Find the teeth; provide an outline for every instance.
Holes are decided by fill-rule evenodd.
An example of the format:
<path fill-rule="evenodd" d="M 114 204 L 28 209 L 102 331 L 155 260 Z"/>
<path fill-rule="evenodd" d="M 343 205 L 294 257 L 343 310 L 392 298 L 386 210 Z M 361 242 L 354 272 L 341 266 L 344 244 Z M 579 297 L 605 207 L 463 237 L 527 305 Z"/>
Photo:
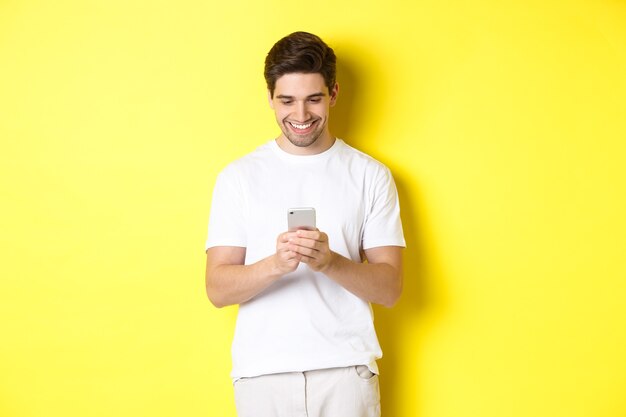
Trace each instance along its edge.
<path fill-rule="evenodd" d="M 309 128 L 312 124 L 313 123 L 303 124 L 296 124 L 292 122 L 289 123 L 294 127 L 294 128 L 302 130 Z"/>

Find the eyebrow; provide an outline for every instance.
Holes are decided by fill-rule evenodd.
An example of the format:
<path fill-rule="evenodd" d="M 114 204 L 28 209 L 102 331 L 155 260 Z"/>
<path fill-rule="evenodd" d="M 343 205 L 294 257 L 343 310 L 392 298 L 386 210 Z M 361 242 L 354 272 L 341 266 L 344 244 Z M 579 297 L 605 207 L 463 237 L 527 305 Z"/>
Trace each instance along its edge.
<path fill-rule="evenodd" d="M 323 97 L 326 95 L 322 92 L 318 92 L 320 93 L 315 93 L 307 96 L 306 98 Z M 279 94 L 281 95 L 277 95 L 276 98 L 281 99 L 294 99 L 294 96 L 285 95 L 283 94 Z"/>

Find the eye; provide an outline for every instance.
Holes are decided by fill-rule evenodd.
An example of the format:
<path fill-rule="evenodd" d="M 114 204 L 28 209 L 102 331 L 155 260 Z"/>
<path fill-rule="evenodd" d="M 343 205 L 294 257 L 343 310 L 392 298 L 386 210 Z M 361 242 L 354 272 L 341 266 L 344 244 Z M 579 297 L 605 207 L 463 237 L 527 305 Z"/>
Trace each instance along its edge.
<path fill-rule="evenodd" d="M 281 100 L 281 103 L 284 105 L 289 105 L 293 103 L 293 101 L 291 100 Z"/>
<path fill-rule="evenodd" d="M 317 103 L 321 102 L 321 98 L 317 97 L 313 97 L 315 98 L 311 98 L 308 100 L 312 103 Z"/>

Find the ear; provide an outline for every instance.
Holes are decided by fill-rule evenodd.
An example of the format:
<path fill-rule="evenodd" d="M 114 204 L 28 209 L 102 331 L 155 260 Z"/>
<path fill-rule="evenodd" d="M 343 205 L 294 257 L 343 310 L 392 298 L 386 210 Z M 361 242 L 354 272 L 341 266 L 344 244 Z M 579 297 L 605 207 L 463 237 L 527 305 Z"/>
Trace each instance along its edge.
<path fill-rule="evenodd" d="M 269 89 L 267 92 L 268 101 L 271 109 L 273 110 L 274 108 L 273 102 L 272 95 Z"/>
<path fill-rule="evenodd" d="M 337 99 L 339 88 L 338 83 L 335 83 L 335 84 L 333 88 L 330 92 L 330 105 L 332 108 L 335 104 Z"/>

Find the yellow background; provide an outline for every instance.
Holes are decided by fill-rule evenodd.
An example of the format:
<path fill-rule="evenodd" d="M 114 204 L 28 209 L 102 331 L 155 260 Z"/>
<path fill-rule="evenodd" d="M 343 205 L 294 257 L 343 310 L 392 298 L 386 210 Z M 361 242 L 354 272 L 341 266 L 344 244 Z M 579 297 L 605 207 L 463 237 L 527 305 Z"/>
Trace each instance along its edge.
<path fill-rule="evenodd" d="M 390 166 L 398 183 L 407 242 L 405 292 L 395 309 L 376 308 L 376 321 L 386 356 L 380 361 L 384 417 L 598 417 L 626 415 L 626 142 L 626 4 L 623 0 L 583 1 L 373 1 L 263 2 L 155 1 L 1 0 L 0 5 L 0 257 L 0 417 L 234 416 L 229 351 L 236 308 L 214 309 L 204 295 L 204 244 L 212 184 L 219 169 L 279 133 L 267 101 L 262 69 L 264 56 L 275 41 L 296 29 L 318 33 L 339 55 L 340 98 L 332 123 L 335 134 Z"/>

